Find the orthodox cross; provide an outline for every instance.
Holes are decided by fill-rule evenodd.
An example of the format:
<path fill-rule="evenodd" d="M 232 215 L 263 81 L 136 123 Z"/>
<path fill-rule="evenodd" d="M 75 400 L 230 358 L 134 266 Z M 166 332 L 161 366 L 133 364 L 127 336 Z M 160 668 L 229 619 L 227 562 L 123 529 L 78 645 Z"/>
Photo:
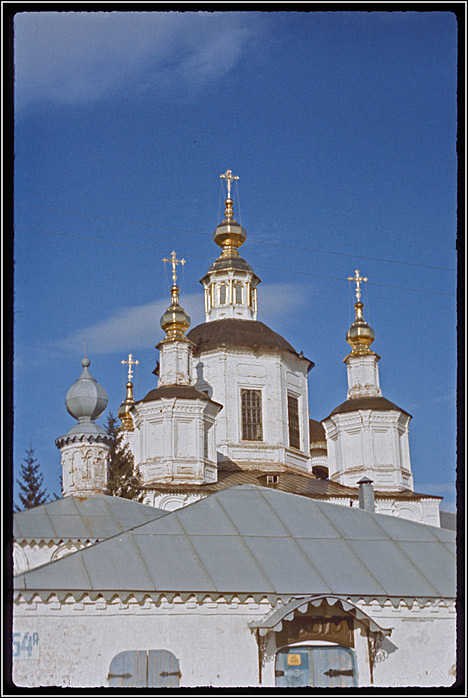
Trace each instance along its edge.
<path fill-rule="evenodd" d="M 172 273 L 173 285 L 176 285 L 177 278 L 176 269 L 176 265 L 179 264 L 184 265 L 186 260 L 182 259 L 183 260 L 177 260 L 175 251 L 172 251 L 170 259 L 164 258 L 161 260 L 164 262 L 170 262 L 172 265 Z"/>
<path fill-rule="evenodd" d="M 138 365 L 140 361 L 136 360 L 134 362 L 132 354 L 130 353 L 127 361 L 122 359 L 121 363 L 124 364 L 128 364 L 128 382 L 132 382 L 131 381 L 133 374 L 132 366 L 134 365 Z"/>
<path fill-rule="evenodd" d="M 347 281 L 355 281 L 356 283 L 356 296 L 358 303 L 360 300 L 361 296 L 361 292 L 360 283 L 363 282 L 367 282 L 369 278 L 365 277 L 361 277 L 359 273 L 359 270 L 355 270 L 355 277 L 348 277 Z"/>
<path fill-rule="evenodd" d="M 239 178 L 238 176 L 234 176 L 232 175 L 232 171 L 228 169 L 225 173 L 220 175 L 220 178 L 224 178 L 226 180 L 227 184 L 227 197 L 230 198 L 231 187 L 232 183 L 234 180 L 238 180 Z"/>

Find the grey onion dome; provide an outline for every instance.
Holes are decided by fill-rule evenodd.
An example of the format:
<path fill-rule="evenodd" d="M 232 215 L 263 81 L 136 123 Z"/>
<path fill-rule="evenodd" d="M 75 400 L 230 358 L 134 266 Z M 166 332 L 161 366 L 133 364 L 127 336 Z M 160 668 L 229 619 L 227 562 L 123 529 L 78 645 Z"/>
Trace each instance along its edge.
<path fill-rule="evenodd" d="M 88 369 L 91 361 L 85 356 L 81 361 L 83 368 L 83 372 L 67 392 L 65 404 L 67 410 L 71 416 L 79 420 L 79 422 L 87 422 L 92 421 L 100 416 L 106 408 L 108 401 L 108 397 L 104 388 L 93 378 Z"/>

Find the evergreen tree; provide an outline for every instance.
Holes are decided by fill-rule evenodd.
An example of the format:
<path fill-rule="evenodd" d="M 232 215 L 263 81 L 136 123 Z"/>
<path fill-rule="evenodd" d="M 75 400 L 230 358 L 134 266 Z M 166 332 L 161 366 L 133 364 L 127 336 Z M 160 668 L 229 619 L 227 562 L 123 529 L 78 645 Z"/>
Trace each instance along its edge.
<path fill-rule="evenodd" d="M 124 443 L 122 434 L 119 430 L 118 419 L 114 417 L 112 413 L 108 413 L 107 419 L 105 427 L 107 433 L 111 438 L 111 445 L 109 457 L 110 464 L 109 471 L 108 494 L 137 501 L 142 502 L 144 498 L 143 484 L 141 474 L 139 470 L 135 465 L 133 456 L 127 444 Z"/>
<path fill-rule="evenodd" d="M 46 489 L 43 489 L 43 476 L 40 471 L 40 466 L 34 454 L 34 450 L 31 444 L 26 451 L 26 456 L 20 467 L 20 479 L 16 480 L 20 488 L 19 497 L 22 507 L 16 506 L 16 511 L 27 509 L 46 503 L 48 499 Z"/>
<path fill-rule="evenodd" d="M 60 494 L 58 494 L 55 492 L 53 492 L 54 501 L 55 500 L 60 499 L 63 497 L 63 478 L 61 474 L 60 479 Z"/>

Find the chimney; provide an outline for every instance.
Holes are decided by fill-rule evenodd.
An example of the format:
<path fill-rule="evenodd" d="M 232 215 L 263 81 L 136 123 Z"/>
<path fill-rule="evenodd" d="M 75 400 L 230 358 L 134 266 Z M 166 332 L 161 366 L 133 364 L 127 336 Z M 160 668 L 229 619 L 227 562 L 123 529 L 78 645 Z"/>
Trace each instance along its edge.
<path fill-rule="evenodd" d="M 366 477 L 365 477 L 358 481 L 359 489 L 358 493 L 359 495 L 359 508 L 360 508 L 371 513 L 375 513 L 375 507 L 374 490 L 372 485 L 373 481 Z"/>

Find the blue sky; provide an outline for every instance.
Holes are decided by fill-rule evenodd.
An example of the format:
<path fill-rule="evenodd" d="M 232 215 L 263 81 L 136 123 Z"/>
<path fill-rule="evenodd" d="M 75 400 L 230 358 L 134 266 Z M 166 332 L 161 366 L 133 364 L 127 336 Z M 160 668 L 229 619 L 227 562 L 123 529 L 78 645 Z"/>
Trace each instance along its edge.
<path fill-rule="evenodd" d="M 64 406 L 66 392 L 80 373 L 84 337 L 93 375 L 108 391 L 110 409 L 115 414 L 125 395 L 125 376 L 121 362 L 131 351 L 140 362 L 134 379 L 137 400 L 155 386 L 156 343 L 164 336 L 158 322 L 169 300 L 169 280 L 161 259 L 174 249 L 187 260 L 180 278 L 183 304 L 192 317 L 192 327 L 204 320 L 201 278 L 219 250 L 210 237 L 220 218 L 220 174 L 229 168 L 240 177 L 234 213 L 249 234 L 241 252 L 260 277 L 258 318 L 280 333 L 316 364 L 309 376 L 310 414 L 320 420 L 346 399 L 345 334 L 353 318 L 353 294 L 347 279 L 358 268 L 369 280 L 363 296 L 364 315 L 375 330 L 383 395 L 411 413 L 410 444 L 416 491 L 444 495 L 442 509 L 454 509 L 456 357 L 456 105 L 457 21 L 451 12 L 248 12 L 184 12 L 26 12 L 15 16 L 15 413 L 14 451 L 17 470 L 30 442 L 41 464 L 49 492 L 59 492 L 60 454 L 53 441 L 74 425 Z"/>

